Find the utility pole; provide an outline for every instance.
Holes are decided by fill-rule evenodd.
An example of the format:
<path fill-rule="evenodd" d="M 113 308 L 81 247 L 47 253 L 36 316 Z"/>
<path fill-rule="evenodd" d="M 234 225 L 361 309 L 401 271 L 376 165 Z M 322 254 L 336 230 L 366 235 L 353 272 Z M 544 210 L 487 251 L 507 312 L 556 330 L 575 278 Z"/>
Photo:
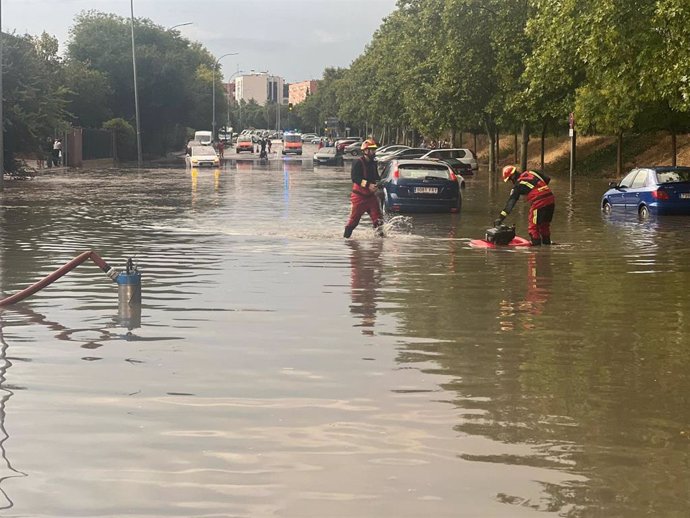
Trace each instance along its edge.
<path fill-rule="evenodd" d="M 133 0 L 130 0 L 131 8 L 131 29 L 132 51 L 134 86 L 135 108 L 136 129 L 137 145 L 137 155 L 138 167 L 142 167 L 142 157 L 141 134 L 140 127 L 139 104 L 138 94 L 136 61 L 134 29 L 134 17 Z"/>

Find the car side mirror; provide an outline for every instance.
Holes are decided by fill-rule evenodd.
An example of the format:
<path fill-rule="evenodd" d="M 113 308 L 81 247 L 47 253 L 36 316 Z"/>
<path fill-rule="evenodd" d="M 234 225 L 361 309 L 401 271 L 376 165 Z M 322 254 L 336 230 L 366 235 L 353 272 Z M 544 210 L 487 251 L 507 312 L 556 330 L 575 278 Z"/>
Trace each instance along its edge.
<path fill-rule="evenodd" d="M 619 186 L 618 182 L 612 181 L 614 182 L 609 182 L 609 188 L 618 188 Z"/>

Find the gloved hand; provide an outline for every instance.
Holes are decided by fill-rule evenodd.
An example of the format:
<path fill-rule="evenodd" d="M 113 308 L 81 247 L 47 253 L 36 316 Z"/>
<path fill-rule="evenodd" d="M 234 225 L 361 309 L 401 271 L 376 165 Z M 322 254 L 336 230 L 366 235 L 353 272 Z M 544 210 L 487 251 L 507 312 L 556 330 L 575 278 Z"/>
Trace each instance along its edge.
<path fill-rule="evenodd" d="M 503 218 L 500 217 L 494 221 L 494 227 L 496 227 L 500 226 L 503 222 Z"/>

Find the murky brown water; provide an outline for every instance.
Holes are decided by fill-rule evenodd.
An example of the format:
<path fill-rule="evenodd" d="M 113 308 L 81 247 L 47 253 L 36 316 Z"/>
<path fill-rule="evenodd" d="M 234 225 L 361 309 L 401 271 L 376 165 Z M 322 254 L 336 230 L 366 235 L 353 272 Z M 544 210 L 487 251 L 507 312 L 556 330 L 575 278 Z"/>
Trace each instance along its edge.
<path fill-rule="evenodd" d="M 361 517 L 686 516 L 690 505 L 690 302 L 689 219 L 672 218 L 647 222 L 602 219 L 597 206 L 606 181 L 580 186 L 571 198 L 565 181 L 553 180 L 558 200 L 554 237 L 561 245 L 537 250 L 485 251 L 469 248 L 469 239 L 481 236 L 508 196 L 505 185 L 492 186 L 483 173 L 468 181 L 462 214 L 400 217 L 383 241 L 373 238 L 366 217 L 350 242 L 340 238 L 348 210 L 349 172 L 276 161 L 267 170 L 248 161 L 193 175 L 183 169 L 65 173 L 7 186 L 2 198 L 0 289 L 10 295 L 52 271 L 85 249 L 94 249 L 119 269 L 132 254 L 144 272 L 142 326 L 128 331 L 118 319 L 117 289 L 93 263 L 86 264 L 30 299 L 2 312 L 0 507 L 4 516 Z M 515 219 L 524 236 L 526 209 L 522 202 Z"/>

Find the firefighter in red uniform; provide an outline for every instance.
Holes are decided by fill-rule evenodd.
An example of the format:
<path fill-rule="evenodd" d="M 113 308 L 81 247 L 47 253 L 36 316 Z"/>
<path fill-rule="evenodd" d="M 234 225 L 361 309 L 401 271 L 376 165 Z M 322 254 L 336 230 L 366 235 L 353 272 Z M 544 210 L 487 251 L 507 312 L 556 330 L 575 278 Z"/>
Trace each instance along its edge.
<path fill-rule="evenodd" d="M 368 213 L 379 236 L 383 236 L 381 227 L 383 223 L 377 191 L 380 178 L 378 172 L 377 165 L 374 159 L 377 147 L 376 142 L 372 139 L 367 139 L 361 144 L 362 157 L 352 162 L 351 175 L 353 183 L 351 197 L 351 212 L 344 231 L 344 237 L 348 239 L 359 223 L 363 214 Z"/>
<path fill-rule="evenodd" d="M 499 226 L 512 210 L 521 195 L 525 195 L 530 205 L 528 220 L 528 231 L 533 245 L 551 245 L 550 225 L 553 218 L 555 206 L 555 198 L 549 186 L 550 179 L 547 175 L 529 170 L 520 173 L 515 166 L 510 165 L 503 168 L 502 173 L 504 182 L 510 181 L 514 184 L 505 207 L 501 212 L 499 218 L 493 223 Z"/>

